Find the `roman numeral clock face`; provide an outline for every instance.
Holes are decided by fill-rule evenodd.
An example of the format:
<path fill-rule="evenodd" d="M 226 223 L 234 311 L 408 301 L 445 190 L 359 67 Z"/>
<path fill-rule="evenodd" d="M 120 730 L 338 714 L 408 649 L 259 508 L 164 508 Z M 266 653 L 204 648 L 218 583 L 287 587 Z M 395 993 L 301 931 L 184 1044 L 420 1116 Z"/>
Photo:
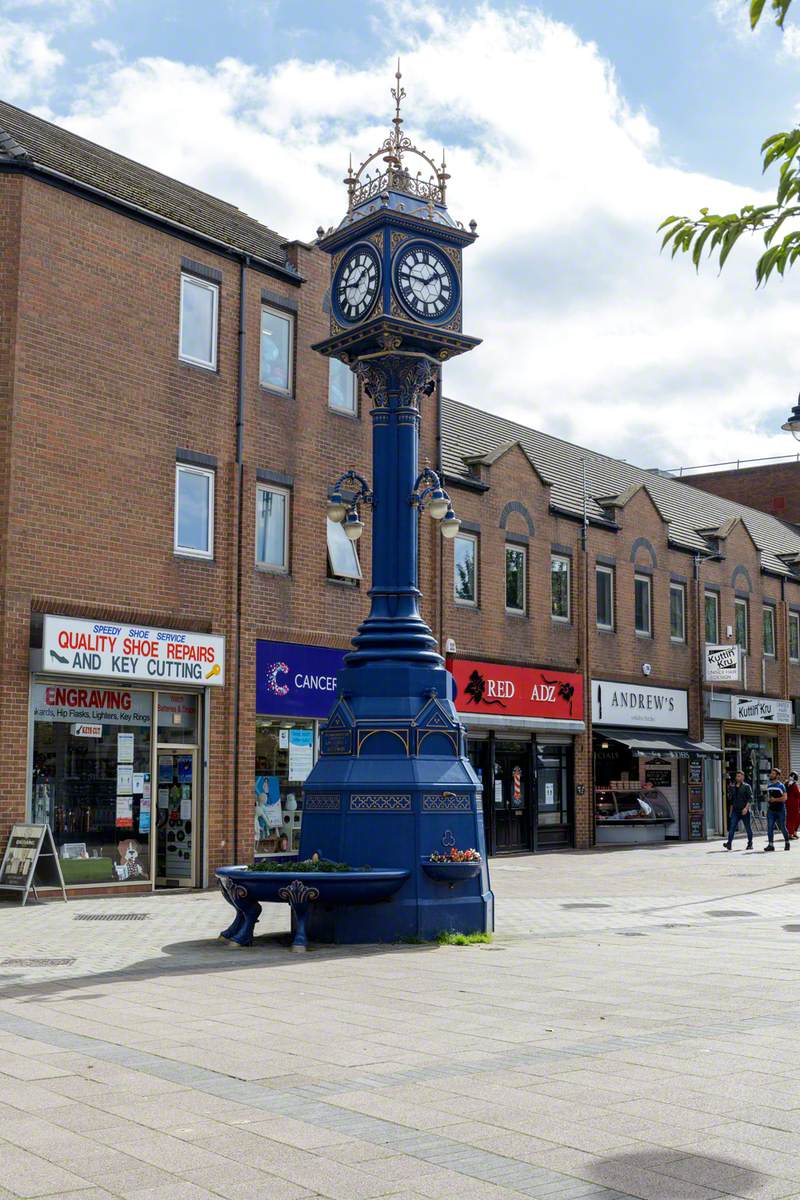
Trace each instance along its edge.
<path fill-rule="evenodd" d="M 395 259 L 394 278 L 395 289 L 402 305 L 411 316 L 426 321 L 439 321 L 449 316 L 457 305 L 458 295 L 458 282 L 456 272 L 449 258 L 437 248 L 422 242 L 401 248 Z"/>
<path fill-rule="evenodd" d="M 337 269 L 333 287 L 333 292 L 340 316 L 347 322 L 356 323 L 364 319 L 374 304 L 380 288 L 380 262 L 376 250 L 369 244 L 363 243 L 350 250 Z"/>

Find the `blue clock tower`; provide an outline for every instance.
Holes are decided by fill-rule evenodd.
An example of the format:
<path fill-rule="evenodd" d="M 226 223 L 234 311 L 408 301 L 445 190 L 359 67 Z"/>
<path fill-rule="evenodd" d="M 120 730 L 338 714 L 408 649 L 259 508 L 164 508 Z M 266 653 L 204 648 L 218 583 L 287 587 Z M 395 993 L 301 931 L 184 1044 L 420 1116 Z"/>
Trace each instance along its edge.
<path fill-rule="evenodd" d="M 419 609 L 418 564 L 419 523 L 425 512 L 439 524 L 444 537 L 453 537 L 460 525 L 437 473 L 418 466 L 420 411 L 436 387 L 443 362 L 480 344 L 462 332 L 462 251 L 476 239 L 474 221 L 467 230 L 450 216 L 446 204 L 447 171 L 414 146 L 402 128 L 401 103 L 405 95 L 398 65 L 393 130 L 378 150 L 347 176 L 348 212 L 336 228 L 318 231 L 319 246 L 331 256 L 330 336 L 313 348 L 345 363 L 356 373 L 370 402 L 373 433 L 372 484 L 351 469 L 331 486 L 327 513 L 355 541 L 361 534 L 365 509 L 372 510 L 373 536 L 371 607 L 339 675 L 337 700 L 320 736 L 320 756 L 305 785 L 300 859 L 315 854 L 354 865 L 405 869 L 409 875 L 397 894 L 384 903 L 309 910 L 310 937 L 346 943 L 432 937 L 444 930 L 483 932 L 493 928 L 493 902 L 485 853 L 480 784 L 466 756 L 465 732 L 454 706 L 454 684 Z M 455 869 L 430 863 L 430 855 L 448 854 L 451 848 L 478 850 L 481 865 Z"/>

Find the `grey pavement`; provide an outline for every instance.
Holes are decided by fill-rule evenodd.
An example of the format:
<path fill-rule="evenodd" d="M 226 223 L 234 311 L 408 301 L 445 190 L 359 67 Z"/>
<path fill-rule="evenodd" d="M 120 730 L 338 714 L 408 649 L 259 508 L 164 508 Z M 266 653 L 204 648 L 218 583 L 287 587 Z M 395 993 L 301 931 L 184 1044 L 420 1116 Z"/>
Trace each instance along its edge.
<path fill-rule="evenodd" d="M 284 908 L 266 905 L 253 949 L 234 950 L 216 938 L 230 911 L 217 893 L 166 894 L 0 909 L 0 1198 L 41 1197 L 81 1200 L 251 1200 L 380 1200 L 520 1200 L 714 1200 L 721 1197 L 800 1198 L 800 1060 L 797 1035 L 800 1006 L 800 842 L 788 853 L 724 852 L 719 843 L 493 860 L 498 930 L 491 946 L 316 948 L 299 957 L 284 948 L 289 916 Z"/>

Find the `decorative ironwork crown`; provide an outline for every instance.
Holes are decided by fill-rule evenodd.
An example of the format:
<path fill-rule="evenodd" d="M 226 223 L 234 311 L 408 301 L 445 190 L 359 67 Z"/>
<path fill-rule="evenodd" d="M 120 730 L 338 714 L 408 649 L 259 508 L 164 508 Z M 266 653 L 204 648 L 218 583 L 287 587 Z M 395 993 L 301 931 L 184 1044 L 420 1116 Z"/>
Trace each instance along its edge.
<path fill-rule="evenodd" d="M 367 157 L 354 173 L 351 159 L 345 181 L 348 191 L 348 212 L 370 200 L 392 191 L 399 192 L 423 201 L 430 205 L 445 205 L 447 179 L 451 178 L 447 173 L 444 149 L 439 167 L 428 154 L 414 145 L 402 129 L 401 103 L 407 94 L 402 85 L 399 58 L 395 76 L 396 84 L 390 91 L 395 103 L 395 115 L 392 120 L 393 130 L 374 153 Z M 425 163 L 430 173 L 420 169 L 413 175 L 404 161 L 404 155 L 413 155 Z M 388 165 L 384 168 L 371 166 L 379 159 Z"/>

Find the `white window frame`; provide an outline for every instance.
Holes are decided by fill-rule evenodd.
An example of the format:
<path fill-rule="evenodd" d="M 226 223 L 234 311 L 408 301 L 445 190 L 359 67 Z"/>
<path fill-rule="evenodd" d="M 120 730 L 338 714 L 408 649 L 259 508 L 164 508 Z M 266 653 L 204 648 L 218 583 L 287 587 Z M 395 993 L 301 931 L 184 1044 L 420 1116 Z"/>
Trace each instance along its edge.
<path fill-rule="evenodd" d="M 720 606 L 718 593 L 710 590 L 704 590 L 704 596 L 703 619 L 703 632 L 705 638 L 706 630 L 706 607 L 709 600 L 713 601 L 715 616 L 715 642 L 705 644 L 718 644 L 720 635 Z"/>
<path fill-rule="evenodd" d="M 669 586 L 670 600 L 670 640 L 676 644 L 682 644 L 686 642 L 686 586 L 680 582 L 672 581 Z M 674 634 L 672 628 L 672 593 L 680 594 L 681 600 L 681 635 Z"/>
<path fill-rule="evenodd" d="M 453 539 L 454 552 L 453 565 L 453 592 L 454 602 L 459 606 L 473 608 L 477 608 L 479 592 L 479 548 L 477 535 L 459 532 Z M 456 569 L 455 546 L 459 540 L 472 542 L 473 546 L 474 565 L 473 584 L 473 598 L 468 600 L 458 596 L 456 589 Z"/>
<path fill-rule="evenodd" d="M 735 644 L 740 645 L 742 651 L 746 656 L 750 651 L 749 608 L 749 603 L 746 598 L 736 597 L 734 603 L 734 634 Z M 745 615 L 744 628 L 744 644 L 738 642 L 737 631 L 736 612 L 742 607 Z"/>
<path fill-rule="evenodd" d="M 776 610 L 773 605 L 765 604 L 762 607 L 762 651 L 765 658 L 775 659 L 777 656 L 777 631 Z M 769 613 L 772 630 L 772 638 L 773 648 L 771 652 L 766 650 L 766 639 L 764 636 L 764 624 L 767 613 Z"/>
<path fill-rule="evenodd" d="M 357 416 L 358 410 L 358 396 L 357 379 L 354 373 L 338 359 L 332 356 L 329 358 L 328 387 L 328 406 L 331 411 L 349 416 Z M 332 397 L 331 376 L 336 368 L 335 364 L 344 369 L 350 377 L 351 385 L 352 405 L 348 409 L 332 403 Z"/>
<path fill-rule="evenodd" d="M 637 636 L 649 638 L 653 638 L 653 582 L 650 575 L 636 572 L 634 576 L 634 629 Z M 648 606 L 648 611 L 647 615 L 648 621 L 648 630 L 640 629 L 636 624 L 636 585 L 643 582 L 647 584 Z"/>
<path fill-rule="evenodd" d="M 280 574 L 289 574 L 289 530 L 291 506 L 291 489 L 258 482 L 256 488 L 256 564 L 260 570 Z M 283 543 L 283 560 L 281 565 L 272 564 L 258 558 L 258 538 L 261 497 L 264 492 L 285 497 Z"/>
<path fill-rule="evenodd" d="M 273 305 L 262 303 L 261 307 L 259 327 L 259 385 L 269 391 L 288 396 L 293 396 L 294 380 L 293 376 L 294 358 L 295 328 L 295 314 Z M 288 322 L 289 328 L 287 376 L 288 385 L 285 389 L 272 383 L 265 382 L 262 375 L 262 342 L 263 334 L 262 325 L 263 315 L 266 311 L 280 319 Z"/>
<path fill-rule="evenodd" d="M 346 581 L 349 583 L 354 584 L 361 580 L 362 574 L 356 541 L 352 541 L 346 538 L 342 524 L 333 522 L 326 518 L 326 551 L 329 574 L 329 578 Z M 340 533 L 347 541 L 348 546 L 352 549 L 355 568 L 353 573 L 342 574 L 335 570 L 333 560 L 330 553 L 328 537 L 332 531 L 336 537 Z"/>
<path fill-rule="evenodd" d="M 217 366 L 219 295 L 219 285 L 186 272 L 181 272 L 180 279 L 179 330 L 179 360 L 212 371 L 216 371 Z M 183 352 L 182 345 L 184 318 L 184 289 L 187 284 L 204 289 L 210 292 L 213 298 L 212 315 L 212 348 L 210 361 L 199 359 Z"/>
<path fill-rule="evenodd" d="M 551 569 L 550 573 L 551 587 L 551 619 L 562 624 L 569 624 L 571 621 L 571 560 L 568 556 L 557 553 L 551 553 Z M 566 581 L 567 615 L 558 615 L 553 612 L 554 602 L 553 582 L 554 570 L 554 564 L 557 562 L 565 564 L 566 568 Z"/>
<path fill-rule="evenodd" d="M 800 662 L 800 612 L 790 610 L 788 616 L 788 622 L 789 630 L 787 654 L 790 662 L 796 663 Z M 793 656 L 791 651 L 792 643 L 791 628 L 793 622 L 797 628 L 797 635 L 796 642 L 798 649 L 798 654 Z"/>
<path fill-rule="evenodd" d="M 212 560 L 214 556 L 214 519 L 215 497 L 215 471 L 209 468 L 205 468 L 178 462 L 176 466 L 174 500 L 174 539 L 173 546 L 175 555 L 182 557 L 188 557 L 206 560 Z M 204 476 L 209 480 L 208 502 L 209 508 L 208 531 L 208 550 L 180 546 L 178 538 L 179 526 L 179 481 L 182 473 Z"/>
<path fill-rule="evenodd" d="M 600 621 L 597 609 L 597 582 L 595 589 L 596 624 L 598 629 L 612 632 L 615 628 L 615 568 L 606 564 L 596 564 L 595 573 L 595 578 L 601 575 L 605 575 L 609 578 L 610 592 L 610 604 L 611 620 L 610 624 Z"/>
<path fill-rule="evenodd" d="M 511 614 L 520 615 L 525 615 L 527 608 L 527 550 L 525 546 L 514 543 L 505 543 L 505 576 L 504 580 L 505 600 L 505 611 Z M 522 583 L 522 607 L 510 607 L 507 602 L 508 590 L 508 559 L 509 553 L 519 553 L 522 557 L 522 569 L 521 573 Z"/>

